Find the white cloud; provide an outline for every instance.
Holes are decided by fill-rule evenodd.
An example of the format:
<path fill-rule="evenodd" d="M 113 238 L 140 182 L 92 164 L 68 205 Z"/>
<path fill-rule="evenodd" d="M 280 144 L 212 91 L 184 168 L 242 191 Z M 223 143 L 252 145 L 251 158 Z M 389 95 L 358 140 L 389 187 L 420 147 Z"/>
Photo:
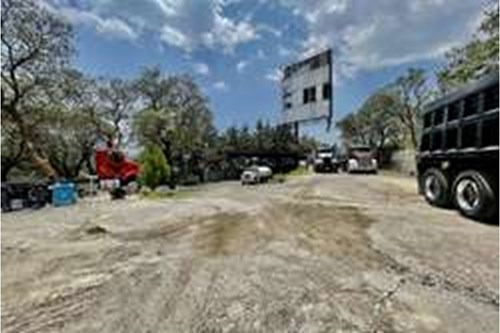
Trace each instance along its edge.
<path fill-rule="evenodd" d="M 72 23 L 79 24 L 93 24 L 98 33 L 124 38 L 135 39 L 138 35 L 145 33 L 156 36 L 167 45 L 177 47 L 189 52 L 197 48 L 204 47 L 232 54 L 237 46 L 259 38 L 256 27 L 248 20 L 232 18 L 227 16 L 223 9 L 233 2 L 226 0 L 207 0 L 201 1 L 179 0 L 145 0 L 141 1 L 133 0 L 89 0 L 82 2 L 79 8 L 71 7 L 70 2 L 58 0 L 41 0 L 67 16 Z"/>
<path fill-rule="evenodd" d="M 370 70 L 378 68 L 434 58 L 440 56 L 452 46 L 462 43 L 470 37 L 473 24 L 483 9 L 480 1 L 432 0 L 409 1 L 387 0 L 356 1 L 338 0 L 312 0 L 307 2 L 299 0 L 281 0 L 281 4 L 289 8 L 293 14 L 303 18 L 308 30 L 308 37 L 302 46 L 302 55 L 308 55 L 328 47 L 333 47 L 336 70 L 342 75 L 351 75 L 360 70 Z"/>
<path fill-rule="evenodd" d="M 265 77 L 268 80 L 273 82 L 277 82 L 281 81 L 282 77 L 282 72 L 280 69 L 276 68 L 266 74 Z"/>
<path fill-rule="evenodd" d="M 257 30 L 268 33 L 272 35 L 277 38 L 280 38 L 282 35 L 282 31 L 274 27 L 267 24 L 260 24 L 258 25 L 257 26 Z"/>
<path fill-rule="evenodd" d="M 279 45 L 278 48 L 278 54 L 282 57 L 287 57 L 291 55 L 292 55 L 292 51 L 289 49 L 281 45 Z"/>
<path fill-rule="evenodd" d="M 237 62 L 236 68 L 239 73 L 242 73 L 247 66 L 249 65 L 248 61 L 242 61 L 244 60 Z"/>
<path fill-rule="evenodd" d="M 102 20 L 97 24 L 96 29 L 99 33 L 106 36 L 132 40 L 137 38 L 138 34 L 133 28 L 123 21 L 119 19 L 115 18 L 106 19 Z"/>
<path fill-rule="evenodd" d="M 202 41 L 204 45 L 214 49 L 220 45 L 225 53 L 232 53 L 236 45 L 250 41 L 258 38 L 256 30 L 250 23 L 243 21 L 237 23 L 221 14 L 221 6 L 218 9 L 214 11 L 214 24 L 212 30 L 202 34 Z"/>
<path fill-rule="evenodd" d="M 203 63 L 195 63 L 191 66 L 193 66 L 193 70 L 198 74 L 206 76 L 207 75 L 209 75 L 210 71 L 209 67 L 207 64 Z"/>
<path fill-rule="evenodd" d="M 218 81 L 213 84 L 213 88 L 220 91 L 227 91 L 229 89 L 227 85 L 224 81 L 220 80 L 222 81 Z"/>
<path fill-rule="evenodd" d="M 68 7 L 56 7 L 52 4 L 48 2 L 43 2 L 41 3 L 44 7 L 67 20 L 73 24 L 77 24 L 91 26 L 95 28 L 96 32 L 105 37 L 112 38 L 133 40 L 138 37 L 138 32 L 131 27 L 131 26 L 121 19 L 115 17 L 107 18 L 101 17 L 92 12 Z"/>
<path fill-rule="evenodd" d="M 165 25 L 161 30 L 160 36 L 161 40 L 162 40 L 168 44 L 179 47 L 186 50 L 191 50 L 192 46 L 191 41 L 180 31 L 172 27 Z"/>

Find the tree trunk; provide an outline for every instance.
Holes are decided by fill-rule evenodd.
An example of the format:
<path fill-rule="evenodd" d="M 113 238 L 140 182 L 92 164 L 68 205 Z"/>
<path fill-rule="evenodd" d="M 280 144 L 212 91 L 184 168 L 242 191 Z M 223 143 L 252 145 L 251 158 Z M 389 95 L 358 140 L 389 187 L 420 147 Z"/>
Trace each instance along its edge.
<path fill-rule="evenodd" d="M 25 143 L 26 152 L 28 157 L 39 170 L 46 176 L 50 178 L 57 178 L 58 174 L 52 166 L 47 158 L 42 157 L 38 152 L 35 144 L 31 138 L 30 132 L 27 128 L 22 118 L 18 113 L 14 106 L 7 106 L 5 111 L 9 113 L 12 117 L 19 130 L 21 136 Z"/>
<path fill-rule="evenodd" d="M 46 177 L 51 178 L 57 178 L 58 176 L 57 172 L 55 170 L 50 163 L 48 159 L 41 156 L 40 155 L 36 150 L 32 142 L 26 139 L 26 143 L 27 153 L 30 159 L 33 163 Z"/>
<path fill-rule="evenodd" d="M 418 145 L 415 131 L 415 127 L 414 129 L 413 125 L 410 131 L 412 144 L 412 148 L 415 150 L 416 150 Z"/>

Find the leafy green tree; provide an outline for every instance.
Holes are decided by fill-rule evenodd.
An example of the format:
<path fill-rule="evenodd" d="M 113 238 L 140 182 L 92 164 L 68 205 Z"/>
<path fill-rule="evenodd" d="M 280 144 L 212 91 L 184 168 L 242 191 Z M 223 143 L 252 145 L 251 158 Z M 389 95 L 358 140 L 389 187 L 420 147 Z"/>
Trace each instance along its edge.
<path fill-rule="evenodd" d="M 73 178 L 78 176 L 84 167 L 90 168 L 92 163 L 94 146 L 103 133 L 110 132 L 112 126 L 101 118 L 96 111 L 98 103 L 95 81 L 86 77 L 80 71 L 73 69 L 62 70 L 57 79 L 46 89 L 50 90 L 47 94 L 50 98 L 50 104 L 38 112 L 38 124 L 33 130 L 40 140 L 39 147 L 59 176 L 67 178 Z"/>
<path fill-rule="evenodd" d="M 110 131 L 109 136 L 114 141 L 116 146 L 119 147 L 126 144 L 125 140 L 128 139 L 128 133 L 125 133 L 125 129 L 129 127 L 129 121 L 133 112 L 136 108 L 136 103 L 138 98 L 136 90 L 132 83 L 122 79 L 111 78 L 113 79 L 104 79 L 100 80 L 97 93 L 98 101 L 98 112 L 101 118 L 110 125 Z"/>
<path fill-rule="evenodd" d="M 426 72 L 422 69 L 410 68 L 406 73 L 401 76 L 393 83 L 392 88 L 399 97 L 401 105 L 397 110 L 396 115 L 409 139 L 410 146 L 413 150 L 417 148 L 421 114 L 422 114 L 424 106 L 432 99 L 435 93 L 432 89 L 428 82 Z"/>
<path fill-rule="evenodd" d="M 135 85 L 139 93 L 141 104 L 145 106 L 134 118 L 134 134 L 142 145 L 153 143 L 160 147 L 168 161 L 184 175 L 197 174 L 201 173 L 203 157 L 208 147 L 214 144 L 216 136 L 212 114 L 208 104 L 208 100 L 203 95 L 193 79 L 187 76 L 174 76 L 168 77 L 163 74 L 158 67 L 145 69 L 136 81 Z"/>
<path fill-rule="evenodd" d="M 168 163 L 161 149 L 157 146 L 152 144 L 148 144 L 145 148 L 141 154 L 140 158 L 141 168 L 141 180 L 143 184 L 149 187 L 153 190 L 160 185 L 167 183 L 170 177 L 170 168 Z"/>
<path fill-rule="evenodd" d="M 1 144 L 1 178 L 2 182 L 8 180 L 8 176 L 12 170 L 20 165 L 26 158 L 25 142 L 19 134 L 17 126 L 11 123 L 7 118 L 2 119 Z"/>
<path fill-rule="evenodd" d="M 44 110 L 48 100 L 43 88 L 51 84 L 61 70 L 66 64 L 72 52 L 72 30 L 71 26 L 33 0 L 1 0 L 1 47 L 2 63 L 1 76 L 2 80 L 1 91 L 1 106 L 2 112 L 16 128 L 17 132 L 23 140 L 25 152 L 35 165 L 46 174 L 53 176 L 57 174 L 40 148 L 41 142 L 32 129 L 37 125 L 36 119 L 40 110 Z"/>
<path fill-rule="evenodd" d="M 357 113 L 351 113 L 346 116 L 336 123 L 336 127 L 340 129 L 341 133 L 341 138 L 345 145 L 367 145 L 368 143 L 367 135 L 366 130 L 363 123 Z"/>
<path fill-rule="evenodd" d="M 40 145 L 52 166 L 60 177 L 71 179 L 79 176 L 84 167 L 88 167 L 89 163 L 93 158 L 93 147 L 98 139 L 97 130 L 90 115 L 85 113 L 74 110 L 53 109 L 45 113 L 44 120 L 38 131 L 43 142 Z"/>
<path fill-rule="evenodd" d="M 354 113 L 349 114 L 337 123 L 337 127 L 341 130 L 341 137 L 346 145 L 367 145 L 374 148 L 381 149 L 400 146 L 404 144 L 405 133 L 405 129 L 400 120 L 401 114 L 403 111 L 403 105 L 399 94 L 392 89 L 384 88 L 377 91 L 367 98 L 359 109 Z"/>
<path fill-rule="evenodd" d="M 376 148 L 381 149 L 387 146 L 398 146 L 402 144 L 403 135 L 404 131 L 398 118 L 398 114 L 402 111 L 402 106 L 398 95 L 383 89 L 375 93 L 366 100 L 358 112 L 358 116 L 365 129 L 365 137 L 369 145 Z"/>
<path fill-rule="evenodd" d="M 475 79 L 484 74 L 492 72 L 497 74 L 499 70 L 499 9 L 498 4 L 486 10 L 478 30 L 470 42 L 463 46 L 454 48 L 446 54 L 447 66 L 437 73 L 439 84 L 442 92 L 446 92 L 455 87 Z"/>

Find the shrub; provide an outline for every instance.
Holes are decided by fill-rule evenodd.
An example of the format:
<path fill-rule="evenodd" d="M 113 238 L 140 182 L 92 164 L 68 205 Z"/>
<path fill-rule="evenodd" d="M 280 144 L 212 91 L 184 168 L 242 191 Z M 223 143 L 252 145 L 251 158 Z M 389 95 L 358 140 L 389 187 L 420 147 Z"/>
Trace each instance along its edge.
<path fill-rule="evenodd" d="M 159 147 L 155 145 L 148 145 L 141 154 L 140 159 L 141 165 L 142 167 L 140 179 L 141 183 L 149 187 L 154 190 L 158 186 L 167 183 L 170 175 L 170 168 L 166 159 L 163 153 Z"/>

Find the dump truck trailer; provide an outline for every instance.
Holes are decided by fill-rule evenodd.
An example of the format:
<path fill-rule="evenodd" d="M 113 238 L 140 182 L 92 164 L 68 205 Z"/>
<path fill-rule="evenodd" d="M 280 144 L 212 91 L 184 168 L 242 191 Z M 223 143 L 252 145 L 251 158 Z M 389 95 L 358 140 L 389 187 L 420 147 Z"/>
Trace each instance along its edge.
<path fill-rule="evenodd" d="M 417 158 L 417 166 L 419 191 L 431 205 L 441 207 L 455 207 L 464 215 L 471 218 L 483 220 L 498 218 L 499 142 L 499 118 L 498 73 L 494 73 L 439 99 L 428 105 L 423 115 L 423 128 Z"/>

